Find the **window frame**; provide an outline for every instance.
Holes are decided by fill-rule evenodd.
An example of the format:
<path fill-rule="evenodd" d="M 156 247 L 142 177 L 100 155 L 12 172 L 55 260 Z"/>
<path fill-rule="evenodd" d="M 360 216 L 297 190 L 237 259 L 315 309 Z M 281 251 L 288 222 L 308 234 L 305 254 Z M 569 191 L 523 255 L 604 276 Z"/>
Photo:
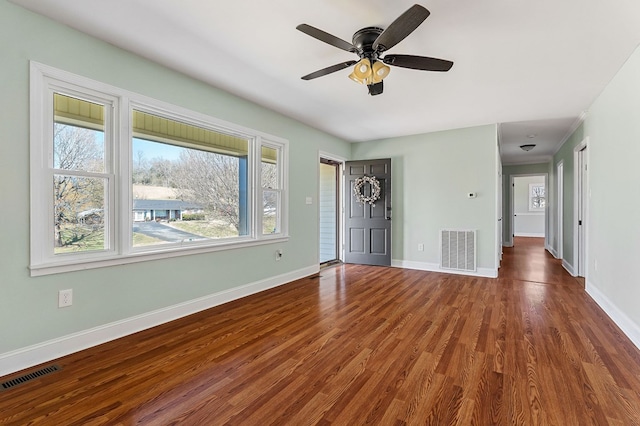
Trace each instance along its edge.
<path fill-rule="evenodd" d="M 30 274 L 35 276 L 196 254 L 288 241 L 288 140 L 231 123 L 197 112 L 35 62 L 30 61 L 30 175 L 31 179 L 30 238 Z M 248 139 L 249 154 L 247 183 L 250 232 L 246 235 L 223 239 L 140 247 L 133 247 L 132 236 L 133 213 L 132 176 L 133 155 L 132 150 L 133 131 L 132 118 L 134 109 L 211 130 Z M 53 252 L 53 199 L 47 179 L 55 174 L 52 161 L 54 112 L 53 93 L 60 93 L 105 105 L 105 172 L 109 177 L 109 185 L 105 223 L 105 241 L 109 232 L 108 247 L 104 250 L 57 254 Z M 262 187 L 260 170 L 262 145 L 278 149 L 278 168 L 280 188 L 280 232 L 275 234 L 262 234 Z"/>

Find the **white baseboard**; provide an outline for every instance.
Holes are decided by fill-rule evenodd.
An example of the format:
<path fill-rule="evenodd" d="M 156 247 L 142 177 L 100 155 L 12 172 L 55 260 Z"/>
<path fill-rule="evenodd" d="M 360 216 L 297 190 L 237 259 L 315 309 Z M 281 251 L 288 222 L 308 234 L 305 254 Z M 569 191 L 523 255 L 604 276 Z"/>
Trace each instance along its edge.
<path fill-rule="evenodd" d="M 559 257 L 557 252 L 552 246 L 546 245 L 545 248 L 555 259 L 558 259 Z"/>
<path fill-rule="evenodd" d="M 545 237 L 545 234 L 543 233 L 515 233 L 514 237 L 537 237 L 535 238 Z"/>
<path fill-rule="evenodd" d="M 43 363 L 122 337 L 208 309 L 213 307 L 293 281 L 319 272 L 319 265 L 313 265 L 298 270 L 230 289 L 189 301 L 96 327 L 9 352 L 0 354 L 0 377 L 5 375 Z"/>
<path fill-rule="evenodd" d="M 570 275 L 575 277 L 576 275 L 575 269 L 574 268 L 567 260 L 563 259 L 562 260 L 562 264 L 563 268 L 568 271 Z"/>
<path fill-rule="evenodd" d="M 440 268 L 438 264 L 403 260 L 392 260 L 392 266 L 395 267 L 436 272 L 461 275 L 484 277 L 493 278 L 497 278 L 498 274 L 497 269 L 489 268 L 477 268 L 476 272 L 468 271 L 460 271 Z"/>
<path fill-rule="evenodd" d="M 591 297 L 634 344 L 640 350 L 640 325 L 633 321 L 612 302 L 596 287 L 591 283 L 587 281 L 585 290 Z"/>

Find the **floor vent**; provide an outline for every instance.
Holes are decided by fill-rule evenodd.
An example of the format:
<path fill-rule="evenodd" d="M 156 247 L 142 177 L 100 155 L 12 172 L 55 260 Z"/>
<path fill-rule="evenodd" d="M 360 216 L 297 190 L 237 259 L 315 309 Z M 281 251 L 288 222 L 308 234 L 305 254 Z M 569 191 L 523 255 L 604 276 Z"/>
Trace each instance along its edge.
<path fill-rule="evenodd" d="M 476 271 L 476 230 L 441 230 L 441 268 L 463 271 Z"/>
<path fill-rule="evenodd" d="M 0 383 L 0 391 L 7 390 L 19 385 L 23 384 L 36 379 L 43 376 L 50 374 L 61 369 L 58 365 L 52 365 L 26 374 L 4 382 Z"/>

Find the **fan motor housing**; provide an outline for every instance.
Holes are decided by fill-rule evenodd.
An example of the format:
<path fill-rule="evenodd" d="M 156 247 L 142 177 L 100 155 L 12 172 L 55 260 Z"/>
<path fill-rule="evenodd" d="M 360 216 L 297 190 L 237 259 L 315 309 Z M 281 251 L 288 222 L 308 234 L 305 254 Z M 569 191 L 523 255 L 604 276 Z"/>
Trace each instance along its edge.
<path fill-rule="evenodd" d="M 367 27 L 362 29 L 361 29 L 354 34 L 352 40 L 353 45 L 357 48 L 360 57 L 372 57 L 375 53 L 372 47 L 373 44 L 378 37 L 383 31 L 383 29 L 378 27 Z"/>

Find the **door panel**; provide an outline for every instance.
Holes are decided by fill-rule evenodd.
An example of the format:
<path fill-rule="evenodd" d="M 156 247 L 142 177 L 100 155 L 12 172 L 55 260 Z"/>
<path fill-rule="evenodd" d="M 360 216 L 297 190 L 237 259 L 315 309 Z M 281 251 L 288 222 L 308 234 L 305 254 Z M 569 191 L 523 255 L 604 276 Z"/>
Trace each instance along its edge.
<path fill-rule="evenodd" d="M 365 245 L 365 230 L 361 228 L 360 229 L 356 228 L 351 228 L 349 233 L 350 237 L 349 250 L 350 253 L 356 253 L 363 254 Z"/>
<path fill-rule="evenodd" d="M 364 160 L 348 162 L 345 165 L 345 205 L 347 209 L 345 216 L 346 239 L 345 244 L 345 263 L 352 263 L 374 265 L 391 265 L 391 159 L 379 159 L 377 160 Z M 380 184 L 380 198 L 373 204 L 359 203 L 354 196 L 355 180 L 364 176 L 375 176 Z M 368 183 L 362 187 L 362 193 L 366 196 L 371 195 L 371 187 Z"/>
<path fill-rule="evenodd" d="M 370 243 L 371 241 L 370 252 L 373 254 L 381 254 L 383 255 L 387 253 L 386 241 L 387 233 L 387 229 L 370 229 Z"/>

